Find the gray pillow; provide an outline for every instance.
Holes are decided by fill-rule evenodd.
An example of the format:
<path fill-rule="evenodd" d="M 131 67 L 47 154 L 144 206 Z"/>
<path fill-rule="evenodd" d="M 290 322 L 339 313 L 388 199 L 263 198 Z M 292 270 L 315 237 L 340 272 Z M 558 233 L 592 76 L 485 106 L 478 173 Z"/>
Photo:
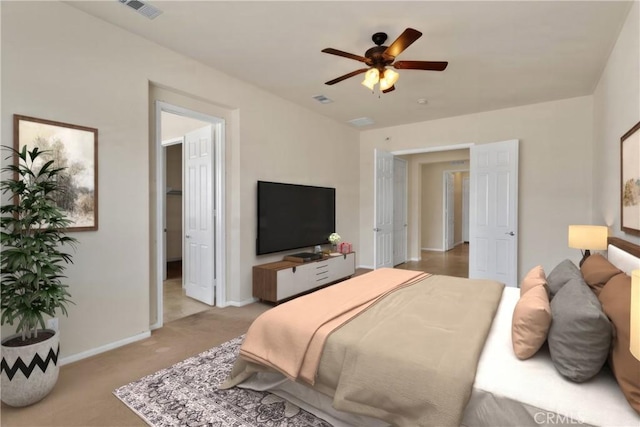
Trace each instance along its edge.
<path fill-rule="evenodd" d="M 609 354 L 613 333 L 612 325 L 602 310 L 601 304 L 596 296 L 582 279 L 571 279 L 560 289 L 551 303 L 552 322 L 548 336 L 548 342 L 551 358 L 557 371 L 565 377 L 576 382 L 585 382 L 597 374 L 605 363 Z"/>
<path fill-rule="evenodd" d="M 582 279 L 583 277 L 578 267 L 569 259 L 566 259 L 558 264 L 547 276 L 547 282 L 550 295 L 550 299 L 552 299 L 564 285 L 572 279 Z"/>

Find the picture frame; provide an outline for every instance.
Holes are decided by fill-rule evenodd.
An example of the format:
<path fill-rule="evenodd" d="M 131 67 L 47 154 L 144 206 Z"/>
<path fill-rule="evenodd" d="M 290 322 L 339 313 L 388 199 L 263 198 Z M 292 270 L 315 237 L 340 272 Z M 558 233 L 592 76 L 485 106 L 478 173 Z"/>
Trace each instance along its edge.
<path fill-rule="evenodd" d="M 64 167 L 68 184 L 64 195 L 60 195 L 56 201 L 59 207 L 66 213 L 72 224 L 66 231 L 98 231 L 98 129 L 54 121 L 14 114 L 14 149 L 19 150 L 26 145 L 29 151 L 37 146 L 40 150 L 50 150 L 49 154 L 43 160 L 55 160 L 55 167 Z"/>
<path fill-rule="evenodd" d="M 639 122 L 621 137 L 621 210 L 621 227 L 622 231 L 629 234 L 640 235 L 640 122 Z"/>

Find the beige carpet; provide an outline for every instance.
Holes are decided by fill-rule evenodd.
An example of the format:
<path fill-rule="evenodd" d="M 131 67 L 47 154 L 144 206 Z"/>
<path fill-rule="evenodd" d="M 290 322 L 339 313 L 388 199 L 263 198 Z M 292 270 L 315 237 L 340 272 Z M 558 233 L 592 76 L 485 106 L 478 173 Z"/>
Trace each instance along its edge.
<path fill-rule="evenodd" d="M 62 367 L 57 385 L 47 397 L 38 403 L 26 408 L 13 408 L 2 404 L 0 419 L 2 427 L 23 426 L 33 427 L 42 426 L 146 426 L 144 422 L 112 394 L 114 389 L 202 352 L 245 333 L 252 321 L 270 306 L 256 303 L 243 307 L 214 308 L 166 324 L 163 328 L 153 332 L 150 338 Z"/>

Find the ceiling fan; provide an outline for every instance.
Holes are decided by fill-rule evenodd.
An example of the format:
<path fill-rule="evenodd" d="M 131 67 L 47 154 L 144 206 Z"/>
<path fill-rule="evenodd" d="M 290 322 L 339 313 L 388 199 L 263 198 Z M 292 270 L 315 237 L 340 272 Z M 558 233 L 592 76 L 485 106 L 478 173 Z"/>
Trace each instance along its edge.
<path fill-rule="evenodd" d="M 396 69 L 410 69 L 419 70 L 442 71 L 446 69 L 448 62 L 438 61 L 395 61 L 396 57 L 420 37 L 422 33 L 412 28 L 408 28 L 389 46 L 383 45 L 388 37 L 386 33 L 380 32 L 373 34 L 372 39 L 376 46 L 366 50 L 364 57 L 331 48 L 324 48 L 322 52 L 360 61 L 369 66 L 368 68 L 362 68 L 326 82 L 327 85 L 332 85 L 359 74 L 365 73 L 365 78 L 362 84 L 373 91 L 375 84 L 380 84 L 380 89 L 384 94 L 395 90 L 395 84 L 399 77 L 398 73 L 387 67 L 391 66 Z"/>

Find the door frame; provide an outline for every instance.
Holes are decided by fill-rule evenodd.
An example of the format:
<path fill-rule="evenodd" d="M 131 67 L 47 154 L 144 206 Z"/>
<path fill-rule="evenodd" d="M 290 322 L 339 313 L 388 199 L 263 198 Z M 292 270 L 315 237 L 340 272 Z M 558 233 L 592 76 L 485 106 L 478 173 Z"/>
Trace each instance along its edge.
<path fill-rule="evenodd" d="M 226 306 L 226 274 L 225 207 L 225 124 L 225 120 L 162 101 L 156 100 L 155 105 L 155 134 L 156 192 L 157 196 L 156 207 L 157 220 L 155 233 L 157 242 L 155 254 L 156 260 L 156 289 L 157 319 L 155 324 L 151 325 L 151 329 L 161 328 L 163 324 L 163 270 L 165 247 L 164 243 L 165 203 L 165 166 L 161 127 L 161 113 L 165 112 L 195 119 L 212 124 L 215 137 L 214 152 L 214 173 L 212 177 L 215 183 L 214 190 L 214 233 L 215 255 L 214 263 L 215 279 L 215 305 L 221 307 Z"/>

